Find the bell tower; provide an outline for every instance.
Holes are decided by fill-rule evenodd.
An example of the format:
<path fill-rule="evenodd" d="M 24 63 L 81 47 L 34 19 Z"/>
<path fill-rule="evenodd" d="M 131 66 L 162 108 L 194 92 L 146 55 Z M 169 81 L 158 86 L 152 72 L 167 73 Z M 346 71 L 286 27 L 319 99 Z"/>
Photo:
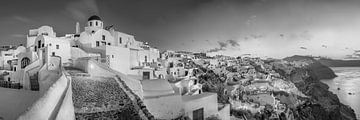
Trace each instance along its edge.
<path fill-rule="evenodd" d="M 103 29 L 103 23 L 100 17 L 96 15 L 94 15 L 88 18 L 87 26 L 89 29 L 91 33 L 93 33 L 97 31 L 99 29 Z"/>

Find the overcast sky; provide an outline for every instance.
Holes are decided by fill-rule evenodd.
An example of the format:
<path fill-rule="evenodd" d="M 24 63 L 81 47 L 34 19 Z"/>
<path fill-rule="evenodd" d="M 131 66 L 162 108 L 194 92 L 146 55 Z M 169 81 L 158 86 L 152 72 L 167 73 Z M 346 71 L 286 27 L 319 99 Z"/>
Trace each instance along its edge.
<path fill-rule="evenodd" d="M 53 27 L 58 36 L 75 32 L 75 23 L 79 21 L 83 30 L 87 18 L 91 15 L 96 14 L 100 16 L 106 25 L 114 25 L 117 30 L 123 32 L 134 35 L 137 40 L 142 41 L 148 41 L 151 45 L 163 50 L 168 49 L 177 50 L 200 51 L 207 51 L 211 50 L 228 55 L 252 54 L 261 56 L 282 57 L 298 54 L 310 55 L 319 55 L 337 58 L 342 58 L 346 55 L 354 53 L 354 50 L 360 50 L 360 1 L 354 0 L 104 0 L 100 1 L 90 0 L 12 0 L 10 1 L 2 0 L 0 6 L 0 34 L 1 44 L 16 44 L 25 43 L 27 34 L 29 29 L 37 28 L 43 25 L 48 25 Z"/>

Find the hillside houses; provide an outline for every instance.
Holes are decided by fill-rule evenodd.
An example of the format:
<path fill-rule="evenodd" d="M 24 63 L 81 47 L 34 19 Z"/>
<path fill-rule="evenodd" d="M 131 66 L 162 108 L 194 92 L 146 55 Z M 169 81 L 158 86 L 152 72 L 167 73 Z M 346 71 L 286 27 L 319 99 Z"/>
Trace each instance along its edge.
<path fill-rule="evenodd" d="M 20 89 L 26 91 L 32 91 L 36 94 L 41 93 L 45 93 L 55 80 L 66 73 L 65 71 L 78 71 L 79 73 L 70 74 L 75 78 L 80 77 L 84 80 L 93 77 L 100 79 L 99 76 L 112 77 L 114 73 L 121 78 L 131 91 L 144 101 L 145 106 L 156 119 L 175 119 L 181 117 L 187 117 L 193 119 L 202 119 L 213 116 L 228 120 L 230 115 L 230 108 L 229 104 L 218 104 L 216 93 L 202 92 L 202 86 L 194 75 L 195 67 L 190 64 L 197 56 L 189 52 L 176 52 L 168 51 L 160 54 L 159 50 L 149 45 L 149 43 L 136 40 L 133 35 L 128 34 L 117 31 L 114 26 L 106 26 L 98 15 L 90 16 L 82 32 L 77 22 L 76 29 L 75 33 L 71 33 L 59 37 L 51 26 L 42 26 L 36 29 L 30 29 L 26 39 L 26 45 L 7 49 L 1 52 L 0 62 L 2 82 L 0 82 L 1 86 L 11 89 Z M 113 80 L 113 78 L 107 78 L 106 79 Z"/>

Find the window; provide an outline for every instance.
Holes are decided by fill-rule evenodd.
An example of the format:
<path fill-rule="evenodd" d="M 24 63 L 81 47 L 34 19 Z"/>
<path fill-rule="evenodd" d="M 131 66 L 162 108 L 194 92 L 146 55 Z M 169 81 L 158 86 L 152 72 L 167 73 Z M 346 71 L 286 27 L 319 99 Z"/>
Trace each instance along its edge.
<path fill-rule="evenodd" d="M 35 45 L 34 51 L 35 49 L 35 53 L 37 51 L 37 47 Z"/>
<path fill-rule="evenodd" d="M 105 35 L 102 35 L 102 40 L 105 40 Z"/>
<path fill-rule="evenodd" d="M 14 71 L 16 71 L 16 67 L 14 67 Z"/>
<path fill-rule="evenodd" d="M 43 42 L 42 47 L 44 47 L 44 43 Z"/>
<path fill-rule="evenodd" d="M 55 56 L 55 52 L 52 52 L 52 56 Z"/>
<path fill-rule="evenodd" d="M 122 39 L 123 38 L 119 37 L 119 43 L 122 44 Z"/>
<path fill-rule="evenodd" d="M 198 109 L 194 111 L 193 112 L 193 120 L 204 120 L 204 110 L 205 109 L 202 108 Z"/>
<path fill-rule="evenodd" d="M 145 56 L 145 62 L 147 62 L 147 56 Z"/>
<path fill-rule="evenodd" d="M 99 41 L 96 41 L 96 46 L 97 48 L 100 44 Z"/>
<path fill-rule="evenodd" d="M 170 64 L 169 62 L 169 67 L 172 68 L 173 68 L 174 64 L 171 62 Z"/>
<path fill-rule="evenodd" d="M 112 58 L 114 58 L 114 55 L 112 55 Z"/>
<path fill-rule="evenodd" d="M 59 45 L 56 45 L 56 49 L 59 49 Z"/>
<path fill-rule="evenodd" d="M 94 22 L 96 23 L 96 26 L 98 26 L 98 21 Z"/>
<path fill-rule="evenodd" d="M 92 26 L 92 22 L 90 22 L 90 26 Z"/>
<path fill-rule="evenodd" d="M 49 45 L 50 46 L 52 46 L 51 42 Z"/>
<path fill-rule="evenodd" d="M 40 48 L 41 46 L 41 41 L 39 39 L 38 44 L 38 46 L 36 47 Z"/>
<path fill-rule="evenodd" d="M 143 72 L 143 80 L 147 80 L 150 79 L 150 72 Z"/>
<path fill-rule="evenodd" d="M 108 43 L 109 47 L 111 44 L 112 43 Z"/>
<path fill-rule="evenodd" d="M 105 44 L 107 43 L 103 41 L 101 42 L 103 46 L 107 45 Z"/>
<path fill-rule="evenodd" d="M 30 62 L 30 59 L 26 57 L 24 57 L 23 59 L 22 57 L 21 64 L 21 68 L 25 68 Z"/>

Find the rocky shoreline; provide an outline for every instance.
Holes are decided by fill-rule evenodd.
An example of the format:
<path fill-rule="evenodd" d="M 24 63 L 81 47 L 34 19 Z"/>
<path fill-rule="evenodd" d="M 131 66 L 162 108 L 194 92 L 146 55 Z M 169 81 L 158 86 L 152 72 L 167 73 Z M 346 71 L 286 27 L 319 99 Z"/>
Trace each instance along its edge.
<path fill-rule="evenodd" d="M 320 79 L 330 79 L 336 77 L 336 76 L 332 70 L 314 59 L 308 57 L 302 56 L 294 56 L 292 57 L 286 58 L 283 60 L 292 61 L 306 61 L 309 65 L 298 68 L 293 69 L 289 74 L 283 74 L 287 80 L 293 82 L 299 90 L 303 92 L 305 95 L 309 96 L 312 104 L 307 106 L 302 106 L 303 108 L 296 111 L 300 114 L 306 114 L 300 116 L 305 119 L 324 120 L 353 120 L 357 118 L 352 108 L 341 103 L 340 102 L 338 96 L 328 90 L 330 88 L 325 84 L 321 82 L 320 83 Z M 279 70 L 283 70 L 280 67 Z"/>

